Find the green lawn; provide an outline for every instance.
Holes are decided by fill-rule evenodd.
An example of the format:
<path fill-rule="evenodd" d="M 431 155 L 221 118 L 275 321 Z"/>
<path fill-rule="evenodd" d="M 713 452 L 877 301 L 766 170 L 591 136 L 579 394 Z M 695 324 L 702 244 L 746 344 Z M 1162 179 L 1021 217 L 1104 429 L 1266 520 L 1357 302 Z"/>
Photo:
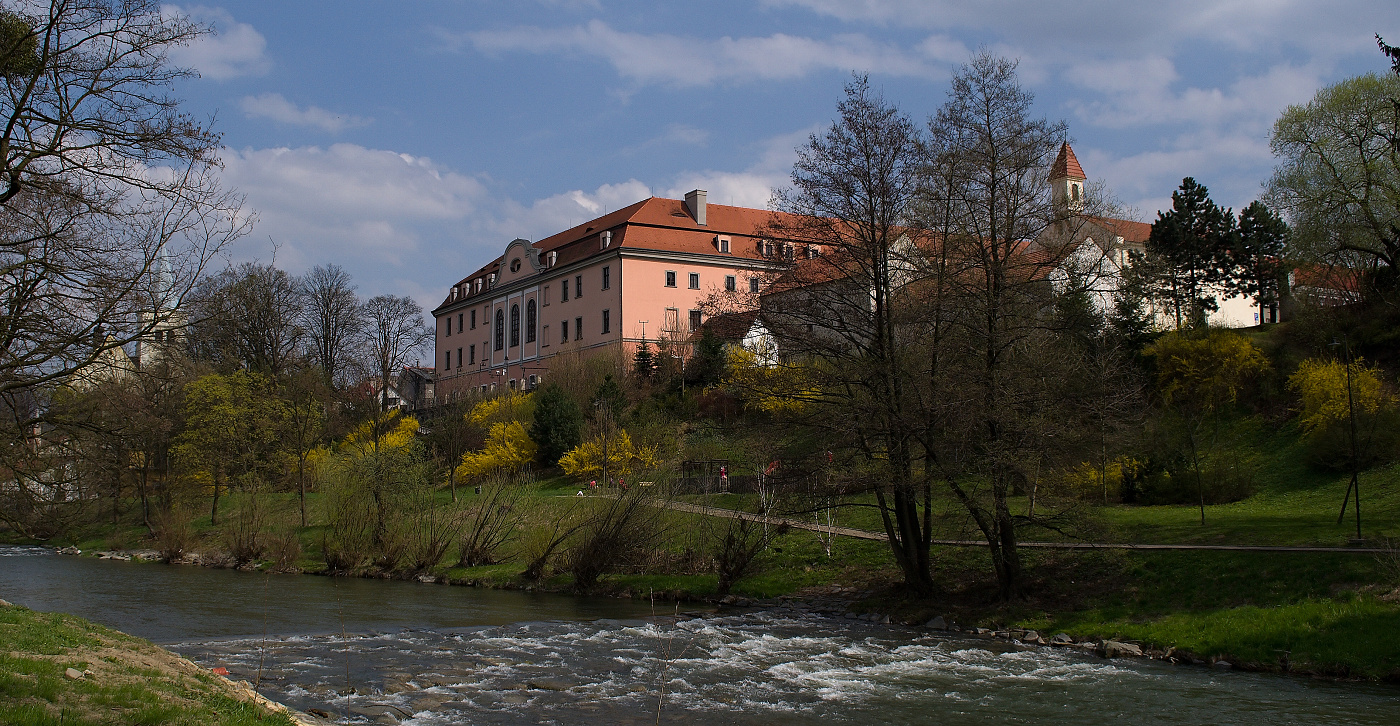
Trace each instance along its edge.
<path fill-rule="evenodd" d="M 15 606 L 0 606 L 0 718 L 0 722 L 17 726 L 147 725 L 164 724 L 175 726 L 217 724 L 228 726 L 293 725 L 289 718 L 236 698 L 229 685 L 149 643 L 69 615 L 37 612 Z M 69 668 L 90 673 L 78 680 L 64 675 Z"/>

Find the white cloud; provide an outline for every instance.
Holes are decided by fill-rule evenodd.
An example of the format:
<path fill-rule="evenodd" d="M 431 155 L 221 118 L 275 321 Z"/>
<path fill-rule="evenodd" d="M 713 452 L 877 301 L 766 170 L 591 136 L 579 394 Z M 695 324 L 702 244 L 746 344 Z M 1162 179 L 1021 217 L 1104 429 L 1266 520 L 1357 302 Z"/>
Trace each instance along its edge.
<path fill-rule="evenodd" d="M 240 100 L 240 107 L 249 118 L 265 118 L 287 124 L 317 127 L 332 133 L 336 133 L 345 128 L 364 126 L 372 120 L 357 116 L 339 114 L 314 106 L 309 106 L 303 109 L 276 93 L 264 93 L 257 96 L 247 96 Z"/>
<path fill-rule="evenodd" d="M 911 52 L 891 44 L 877 42 L 858 34 L 844 34 L 821 40 L 779 33 L 765 37 L 727 37 L 711 40 L 664 34 L 643 34 L 618 31 L 597 19 L 582 26 L 555 28 L 521 27 L 503 30 L 454 33 L 439 30 L 439 36 L 451 46 L 469 45 L 486 55 L 508 52 L 554 53 L 559 52 L 593 56 L 607 60 L 621 76 L 643 83 L 660 83 L 678 86 L 709 86 L 720 82 L 792 79 L 820 70 L 855 70 L 902 76 L 939 77 L 945 74 L 929 64 L 925 52 Z"/>
<path fill-rule="evenodd" d="M 199 22 L 212 24 L 216 32 L 212 35 L 205 36 L 186 46 L 173 48 L 170 53 L 171 60 L 177 65 L 196 69 L 202 77 L 221 80 L 244 76 L 264 75 L 271 67 L 271 61 L 265 56 L 266 42 L 265 37 L 249 24 L 238 22 L 225 9 L 202 6 L 185 7 L 169 5 L 162 7 L 166 15 L 185 14 Z"/>

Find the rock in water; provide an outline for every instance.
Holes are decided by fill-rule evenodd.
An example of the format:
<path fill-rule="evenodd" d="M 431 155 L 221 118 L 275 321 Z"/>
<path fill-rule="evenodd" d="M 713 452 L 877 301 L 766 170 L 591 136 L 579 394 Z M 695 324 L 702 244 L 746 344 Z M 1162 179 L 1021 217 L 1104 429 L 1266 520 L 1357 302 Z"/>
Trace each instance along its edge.
<path fill-rule="evenodd" d="M 938 630 L 947 630 L 948 626 L 945 620 L 942 616 L 936 616 L 929 620 L 925 625 L 926 628 Z"/>
<path fill-rule="evenodd" d="M 1103 657 L 1108 658 L 1114 658 L 1126 656 L 1141 656 L 1142 652 L 1140 647 L 1134 644 L 1124 643 L 1109 640 L 1104 642 L 1102 648 Z"/>
<path fill-rule="evenodd" d="M 1055 645 L 1068 645 L 1074 643 L 1073 638 L 1066 633 L 1061 632 L 1055 635 L 1050 642 Z"/>

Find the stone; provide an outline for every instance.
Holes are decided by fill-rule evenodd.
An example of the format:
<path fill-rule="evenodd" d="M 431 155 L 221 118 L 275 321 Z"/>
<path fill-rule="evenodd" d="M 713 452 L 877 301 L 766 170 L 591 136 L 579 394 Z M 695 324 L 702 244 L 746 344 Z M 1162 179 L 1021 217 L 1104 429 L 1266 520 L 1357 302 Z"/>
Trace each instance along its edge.
<path fill-rule="evenodd" d="M 945 620 L 942 616 L 936 616 L 925 623 L 926 628 L 937 630 L 947 630 L 948 626 Z"/>
<path fill-rule="evenodd" d="M 1103 642 L 1101 650 L 1103 657 L 1108 658 L 1115 658 L 1127 656 L 1142 656 L 1142 650 L 1138 645 L 1109 640 Z"/>
<path fill-rule="evenodd" d="M 369 704 L 362 706 L 355 706 L 348 709 L 349 713 L 372 718 L 388 715 L 393 717 L 397 720 L 408 717 L 412 715 L 407 709 L 393 704 Z"/>
<path fill-rule="evenodd" d="M 1068 645 L 1074 642 L 1073 638 L 1066 633 L 1061 632 L 1052 637 L 1050 642 L 1054 645 Z"/>
<path fill-rule="evenodd" d="M 332 715 L 328 712 L 318 708 L 308 708 L 307 713 L 318 718 L 325 719 L 330 719 Z"/>
<path fill-rule="evenodd" d="M 438 579 L 434 576 L 430 574 L 425 573 L 418 576 L 417 580 L 422 583 L 431 584 L 437 583 Z"/>
<path fill-rule="evenodd" d="M 57 550 L 57 553 L 61 555 L 81 555 L 82 551 L 78 548 L 74 546 L 67 546 Z"/>
<path fill-rule="evenodd" d="M 1029 630 L 1024 632 L 1023 636 L 1021 638 L 1023 643 L 1035 645 L 1040 645 L 1045 642 L 1041 635 L 1036 630 Z"/>
<path fill-rule="evenodd" d="M 85 674 L 81 671 L 70 667 L 65 670 L 65 676 L 70 679 L 75 680 L 85 679 Z"/>
<path fill-rule="evenodd" d="M 1215 668 L 1223 670 L 1229 670 L 1233 668 L 1233 664 L 1227 661 L 1222 660 L 1218 660 L 1211 665 Z"/>
<path fill-rule="evenodd" d="M 3 599 L 0 599 L 0 607 L 13 607 L 12 603 L 9 602 Z"/>

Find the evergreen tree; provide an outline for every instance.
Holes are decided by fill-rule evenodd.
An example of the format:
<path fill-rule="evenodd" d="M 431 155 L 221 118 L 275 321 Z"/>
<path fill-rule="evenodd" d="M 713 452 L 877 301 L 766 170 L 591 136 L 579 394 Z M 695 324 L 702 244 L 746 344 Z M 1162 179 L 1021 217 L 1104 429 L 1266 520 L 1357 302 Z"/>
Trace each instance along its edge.
<path fill-rule="evenodd" d="M 647 341 L 643 339 L 634 356 L 634 371 L 638 378 L 645 380 L 649 380 L 655 371 L 655 357 L 651 351 Z"/>
<path fill-rule="evenodd" d="M 1219 309 L 1211 290 L 1212 286 L 1230 283 L 1235 277 L 1235 264 L 1230 253 L 1236 242 L 1237 232 L 1231 210 L 1218 207 L 1210 198 L 1206 187 L 1187 176 L 1173 196 L 1172 211 L 1159 214 L 1152 227 L 1147 246 L 1148 256 L 1160 265 L 1161 273 L 1152 285 L 1154 297 L 1168 302 L 1173 311 L 1177 328 L 1198 326 L 1204 323 L 1205 314 Z"/>
<path fill-rule="evenodd" d="M 1285 272 L 1284 255 L 1289 233 L 1288 225 L 1261 202 L 1255 201 L 1239 213 L 1238 240 L 1231 254 L 1238 274 L 1231 287 L 1240 294 L 1252 297 L 1261 308 L 1278 302 L 1280 276 Z M 1265 319 L 1261 313 L 1261 323 Z"/>
<path fill-rule="evenodd" d="M 724 342 L 712 329 L 705 327 L 695 347 L 694 353 L 688 367 L 688 378 L 690 382 L 703 386 L 715 385 L 722 381 L 726 372 L 728 357 Z"/>
<path fill-rule="evenodd" d="M 545 385 L 534 395 L 535 401 L 534 421 L 530 430 L 530 438 L 537 443 L 537 460 L 548 467 L 556 464 L 561 456 L 579 445 L 582 439 L 583 417 L 577 404 L 562 387 L 552 382 Z"/>
<path fill-rule="evenodd" d="M 625 413 L 628 405 L 625 394 L 612 374 L 607 374 L 596 390 L 592 398 L 593 408 L 590 418 L 610 417 L 614 420 L 620 419 Z"/>

